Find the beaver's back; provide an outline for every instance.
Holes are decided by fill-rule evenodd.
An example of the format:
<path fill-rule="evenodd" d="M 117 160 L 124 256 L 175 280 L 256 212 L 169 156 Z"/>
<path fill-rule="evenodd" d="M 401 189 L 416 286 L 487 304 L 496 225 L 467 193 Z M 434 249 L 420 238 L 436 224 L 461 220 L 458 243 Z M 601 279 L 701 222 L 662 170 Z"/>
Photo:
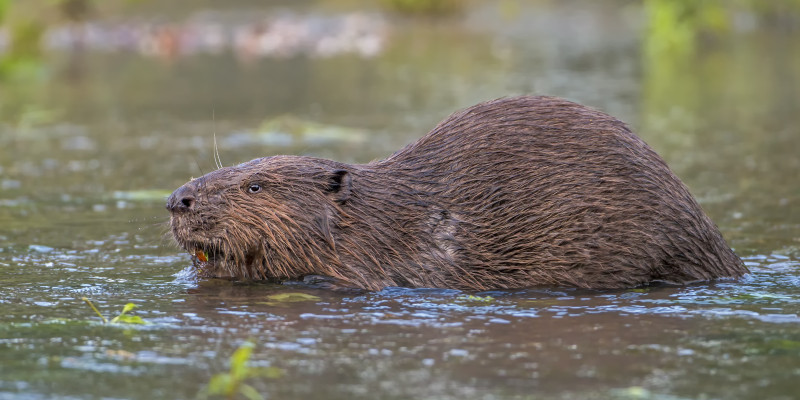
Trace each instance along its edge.
<path fill-rule="evenodd" d="M 376 165 L 401 177 L 444 213 L 431 224 L 431 233 L 440 248 L 438 259 L 428 260 L 463 265 L 471 283 L 481 281 L 485 287 L 520 287 L 545 284 L 564 284 L 598 288 L 630 287 L 656 280 L 680 283 L 741 275 L 747 271 L 683 184 L 659 156 L 621 122 L 608 115 L 564 100 L 545 97 L 521 97 L 496 100 L 478 105 L 452 115 L 423 138 Z"/>

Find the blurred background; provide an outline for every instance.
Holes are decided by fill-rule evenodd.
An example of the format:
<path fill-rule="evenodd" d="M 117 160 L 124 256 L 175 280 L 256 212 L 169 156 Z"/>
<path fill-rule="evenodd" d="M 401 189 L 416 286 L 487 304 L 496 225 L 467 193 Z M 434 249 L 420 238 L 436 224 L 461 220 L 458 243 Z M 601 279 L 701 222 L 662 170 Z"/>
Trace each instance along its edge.
<path fill-rule="evenodd" d="M 558 95 L 604 110 L 627 122 L 670 163 L 741 251 L 757 246 L 766 231 L 788 228 L 782 223 L 797 206 L 798 187 L 793 178 L 799 167 L 797 118 L 800 83 L 800 2 L 793 0 L 757 1 L 753 0 L 475 1 L 448 0 L 190 1 L 0 0 L 0 201 L 0 218 L 51 206 L 60 211 L 93 209 L 114 214 L 133 199 L 158 198 L 188 179 L 213 169 L 214 136 L 225 166 L 277 153 L 310 154 L 350 162 L 365 162 L 385 156 L 417 138 L 454 110 L 497 97 L 520 94 Z M 791 234 L 771 238 L 775 248 L 797 245 L 796 216 Z"/>
<path fill-rule="evenodd" d="M 731 244 L 757 274 L 748 290 L 767 293 L 743 307 L 761 317 L 780 311 L 797 317 L 800 294 L 797 267 L 800 254 L 800 0 L 226 0 L 0 0 L 0 327 L 0 346 L 0 398 L 48 398 L 53 395 L 159 398 L 191 397 L 213 369 L 220 369 L 231 346 L 254 332 L 284 332 L 258 321 L 224 341 L 218 335 L 243 321 L 230 321 L 210 311 L 226 300 L 214 289 L 205 296 L 186 294 L 197 285 L 173 276 L 190 262 L 168 239 L 164 198 L 187 180 L 213 170 L 215 144 L 225 166 L 271 154 L 303 154 L 359 163 L 382 158 L 421 136 L 451 112 L 496 97 L 525 94 L 560 96 L 603 110 L 629 123 L 684 180 Z M 636 383 L 671 393 L 711 393 L 713 399 L 773 393 L 777 399 L 795 382 L 800 336 L 764 321 L 767 333 L 747 340 L 771 337 L 783 345 L 765 344 L 762 371 L 743 361 L 725 372 L 742 384 L 736 387 L 677 361 L 664 369 L 687 382 L 683 389 L 656 369 L 614 359 L 629 370 L 606 380 L 563 372 L 545 373 L 546 360 L 537 363 L 555 393 L 594 378 L 612 388 L 632 384 L 623 378 L 647 370 L 653 379 Z M 125 334 L 83 326 L 56 327 L 46 322 L 58 318 L 86 320 L 87 308 L 75 298 L 89 294 L 105 312 L 132 298 L 147 305 L 143 315 L 157 322 L 193 327 L 186 331 L 157 328 Z M 469 396 L 465 389 L 476 371 L 455 369 L 429 397 Z M 709 338 L 727 337 L 745 353 L 753 347 L 741 337 L 762 328 L 747 324 L 738 334 L 709 324 Z M 365 391 L 403 398 L 429 383 L 408 377 L 412 383 L 394 391 Z M 693 346 L 698 364 L 719 356 L 708 341 Z M 394 380 L 397 364 L 366 363 L 385 374 L 369 383 Z M 373 332 L 361 338 L 367 345 L 377 333 L 398 354 L 402 339 Z M 336 338 L 344 332 L 311 325 L 312 336 Z M 359 391 L 334 387 L 330 397 L 357 398 Z M 307 378 L 302 354 L 288 370 Z M 304 393 L 302 378 L 285 387 L 284 394 Z M 152 382 L 144 392 L 130 378 L 143 374 Z M 119 348 L 139 354 L 135 361 L 107 352 Z M 551 348 L 559 360 L 572 359 L 560 344 Z M 321 365 L 337 358 L 317 347 Z M 672 294 L 693 304 L 697 297 L 678 290 Z M 678 319 L 658 328 L 663 333 L 678 329 Z M 236 292 L 242 308 L 253 304 L 248 295 Z M 520 382 L 510 393 L 526 393 L 531 388 Z M 323 371 L 321 376 L 335 385 L 340 379 Z M 763 382 L 777 383 L 777 390 L 764 392 Z M 88 370 L 93 389 L 81 382 Z M 129 365 L 145 364 L 147 373 Z M 445 313 L 442 320 L 462 318 Z"/>

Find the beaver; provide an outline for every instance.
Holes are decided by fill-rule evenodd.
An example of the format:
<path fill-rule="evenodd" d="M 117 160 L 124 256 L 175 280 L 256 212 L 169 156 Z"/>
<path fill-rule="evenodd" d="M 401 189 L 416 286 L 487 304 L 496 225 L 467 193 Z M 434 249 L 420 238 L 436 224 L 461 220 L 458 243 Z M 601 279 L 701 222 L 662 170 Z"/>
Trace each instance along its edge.
<path fill-rule="evenodd" d="M 283 155 L 262 158 L 213 171 L 178 188 L 167 200 L 172 234 L 179 245 L 191 253 L 200 276 L 279 281 L 322 275 L 351 287 L 376 290 L 391 286 L 449 288 L 471 290 L 506 289 L 540 286 L 567 286 L 596 289 L 628 288 L 658 282 L 678 284 L 744 275 L 748 270 L 723 239 L 720 232 L 665 162 L 622 122 L 602 112 L 559 98 L 522 96 L 485 102 L 452 114 L 422 138 L 383 160 L 357 165 L 310 157 Z"/>

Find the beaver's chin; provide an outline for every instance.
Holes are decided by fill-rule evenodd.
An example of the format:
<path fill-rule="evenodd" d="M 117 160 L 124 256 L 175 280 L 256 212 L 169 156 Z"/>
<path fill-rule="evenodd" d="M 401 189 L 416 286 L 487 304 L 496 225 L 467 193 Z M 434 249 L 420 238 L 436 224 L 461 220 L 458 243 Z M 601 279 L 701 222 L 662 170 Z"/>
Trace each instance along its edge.
<path fill-rule="evenodd" d="M 230 255 L 222 249 L 204 241 L 200 241 L 183 238 L 177 238 L 178 244 L 190 254 L 195 273 L 198 277 L 205 278 L 230 278 L 234 276 L 229 270 L 230 265 L 234 265 L 233 260 L 229 260 Z"/>
<path fill-rule="evenodd" d="M 191 257 L 196 275 L 201 278 L 216 278 L 240 280 L 270 280 L 268 276 L 256 271 L 263 271 L 263 266 L 256 263 L 260 258 L 259 256 L 260 252 L 253 250 L 245 251 L 239 254 L 235 251 L 227 251 L 223 248 L 206 243 L 200 242 L 188 241 L 182 243 L 182 247 L 188 251 Z"/>

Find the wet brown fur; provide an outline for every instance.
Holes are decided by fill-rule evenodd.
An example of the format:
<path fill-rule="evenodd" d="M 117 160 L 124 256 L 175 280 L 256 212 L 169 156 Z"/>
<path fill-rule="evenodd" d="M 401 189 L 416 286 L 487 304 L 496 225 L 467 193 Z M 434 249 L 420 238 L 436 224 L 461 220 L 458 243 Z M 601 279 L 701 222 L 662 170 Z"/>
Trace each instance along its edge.
<path fill-rule="evenodd" d="M 384 160 L 358 166 L 309 157 L 289 156 L 268 157 L 215 171 L 182 186 L 169 199 L 172 232 L 179 245 L 194 254 L 196 249 L 208 250 L 210 261 L 200 263 L 202 275 L 255 279 L 298 279 L 307 275 L 327 275 L 356 287 L 373 290 L 389 286 L 432 287 L 484 290 L 549 285 L 566 285 L 587 288 L 626 288 L 658 281 L 682 283 L 743 275 L 747 270 L 680 180 L 669 169 L 663 160 L 623 123 L 606 114 L 562 99 L 545 97 L 516 97 L 485 102 L 451 115 L 421 139 Z M 259 193 L 247 192 L 254 183 L 260 185 Z"/>

